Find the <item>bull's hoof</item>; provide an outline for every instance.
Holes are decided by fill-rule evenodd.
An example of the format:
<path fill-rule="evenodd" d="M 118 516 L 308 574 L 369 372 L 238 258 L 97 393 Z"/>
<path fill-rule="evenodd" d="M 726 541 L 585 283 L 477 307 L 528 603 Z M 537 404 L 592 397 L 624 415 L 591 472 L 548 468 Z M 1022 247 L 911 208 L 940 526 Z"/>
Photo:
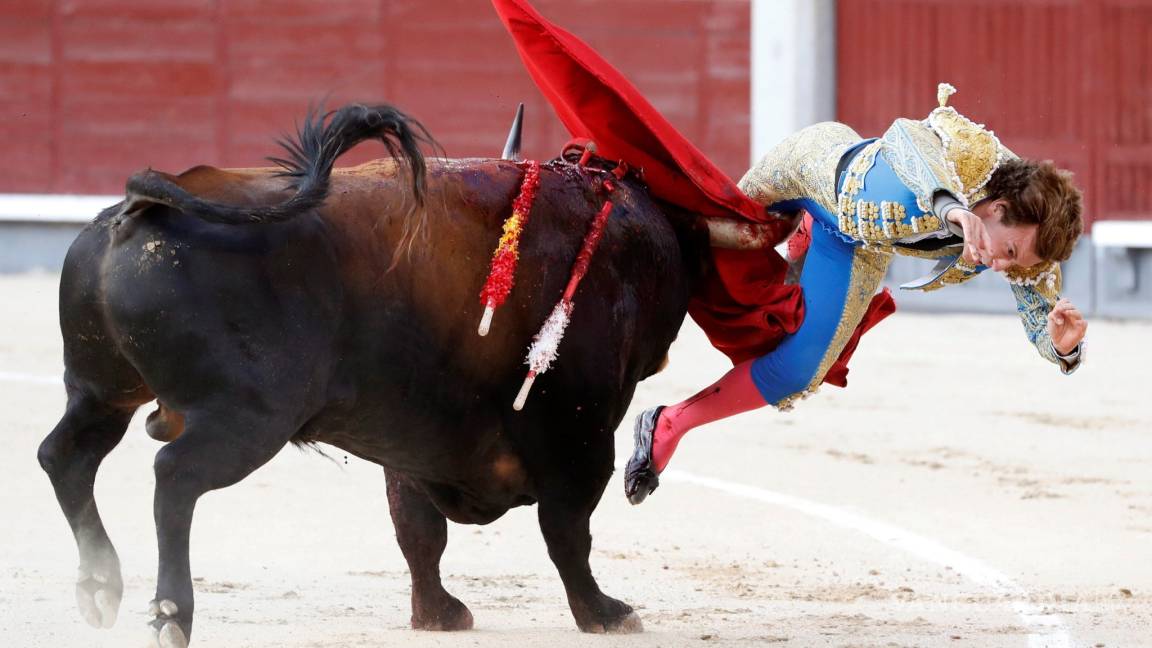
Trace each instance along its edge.
<path fill-rule="evenodd" d="M 157 635 L 158 648 L 188 648 L 188 642 L 182 630 L 177 623 L 173 621 L 169 621 L 162 626 Z"/>
<path fill-rule="evenodd" d="M 473 616 L 468 607 L 451 595 L 446 595 L 442 602 L 435 605 L 423 605 L 418 609 L 414 606 L 411 622 L 411 626 L 414 630 L 435 631 L 458 631 L 471 630 L 474 626 Z"/>
<path fill-rule="evenodd" d="M 597 634 L 627 634 L 643 632 L 643 625 L 639 617 L 630 606 L 621 601 L 605 596 L 595 608 L 599 611 L 592 615 L 580 614 L 573 610 L 577 623 L 578 628 L 583 632 Z"/>
<path fill-rule="evenodd" d="M 156 618 L 149 624 L 152 629 L 152 648 L 188 648 L 187 636 L 176 619 L 178 608 L 176 604 L 169 600 L 152 601 L 150 605 L 149 614 Z"/>
<path fill-rule="evenodd" d="M 578 623 L 579 629 L 583 632 L 593 634 L 633 634 L 643 632 L 643 624 L 638 615 L 634 612 L 630 612 L 622 616 L 614 619 L 603 621 L 598 621 L 587 623 Z"/>
<path fill-rule="evenodd" d="M 613 622 L 606 624 L 605 629 L 607 633 L 618 634 L 631 634 L 642 633 L 644 630 L 642 622 L 638 614 L 633 611 L 627 615 Z"/>
<path fill-rule="evenodd" d="M 96 628 L 111 628 L 115 624 L 122 596 L 123 587 L 117 567 L 115 574 L 109 574 L 99 569 L 91 571 L 81 568 L 78 575 L 75 591 L 77 605 L 82 616 L 89 625 Z"/>

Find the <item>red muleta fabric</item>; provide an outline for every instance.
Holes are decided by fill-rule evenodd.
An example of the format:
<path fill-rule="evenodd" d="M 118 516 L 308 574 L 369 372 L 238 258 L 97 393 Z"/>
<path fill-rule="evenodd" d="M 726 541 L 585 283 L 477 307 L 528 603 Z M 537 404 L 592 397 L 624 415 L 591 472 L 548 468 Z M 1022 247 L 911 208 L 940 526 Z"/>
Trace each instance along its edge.
<path fill-rule="evenodd" d="M 681 134 L 619 72 L 579 38 L 545 20 L 526 0 L 491 0 L 510 34 L 530 75 L 572 136 L 593 139 L 600 156 L 641 168 L 652 195 L 701 215 L 733 218 L 774 225 L 777 244 L 789 235 L 793 223 L 776 217 L 746 195 Z M 783 284 L 788 266 L 774 249 L 750 251 L 712 249 L 715 270 L 693 298 L 688 311 L 705 332 L 713 345 L 736 363 L 765 354 L 775 348 L 785 335 L 796 331 L 803 320 L 803 303 L 799 286 Z M 847 362 L 862 333 L 895 310 L 891 296 L 886 290 L 871 301 L 870 309 L 824 382 L 845 386 Z"/>

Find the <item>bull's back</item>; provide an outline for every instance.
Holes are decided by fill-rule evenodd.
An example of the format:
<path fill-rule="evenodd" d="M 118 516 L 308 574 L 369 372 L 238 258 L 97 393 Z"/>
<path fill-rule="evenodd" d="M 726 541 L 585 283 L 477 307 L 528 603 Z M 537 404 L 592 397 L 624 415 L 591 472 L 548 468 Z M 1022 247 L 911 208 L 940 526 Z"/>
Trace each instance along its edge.
<path fill-rule="evenodd" d="M 509 404 L 525 375 L 525 351 L 564 292 L 574 262 L 594 217 L 607 198 L 616 204 L 588 272 L 574 298 L 575 310 L 550 379 L 578 383 L 582 391 L 631 389 L 637 381 L 656 371 L 686 312 L 688 287 L 679 245 L 669 221 L 643 191 L 624 184 L 613 195 L 596 190 L 597 180 L 543 166 L 537 198 L 523 229 L 515 283 L 507 302 L 497 310 L 489 336 L 480 337 L 476 330 L 484 309 L 479 296 L 524 172 L 511 162 L 491 160 L 459 160 L 429 164 L 429 195 L 424 210 L 424 229 L 409 251 L 401 245 L 403 219 L 412 217 L 392 164 L 370 165 L 336 174 L 325 214 L 341 237 L 341 265 L 349 302 L 355 311 L 356 348 L 375 350 L 363 372 L 386 370 L 404 374 L 391 384 L 452 413 L 467 413 L 478 398 Z"/>

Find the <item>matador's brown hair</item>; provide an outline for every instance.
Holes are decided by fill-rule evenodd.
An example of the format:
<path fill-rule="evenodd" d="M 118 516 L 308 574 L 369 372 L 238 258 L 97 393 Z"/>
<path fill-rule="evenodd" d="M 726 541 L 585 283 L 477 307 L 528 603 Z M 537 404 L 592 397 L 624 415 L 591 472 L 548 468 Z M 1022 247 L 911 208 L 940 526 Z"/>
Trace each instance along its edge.
<path fill-rule="evenodd" d="M 1055 166 L 1051 161 L 1012 159 L 1002 163 L 987 184 L 987 199 L 1004 199 L 1009 202 L 1001 221 L 1006 226 L 1038 224 L 1035 253 L 1046 261 L 1065 261 L 1070 257 L 1083 230 L 1081 191 L 1072 183 L 1072 174 Z"/>

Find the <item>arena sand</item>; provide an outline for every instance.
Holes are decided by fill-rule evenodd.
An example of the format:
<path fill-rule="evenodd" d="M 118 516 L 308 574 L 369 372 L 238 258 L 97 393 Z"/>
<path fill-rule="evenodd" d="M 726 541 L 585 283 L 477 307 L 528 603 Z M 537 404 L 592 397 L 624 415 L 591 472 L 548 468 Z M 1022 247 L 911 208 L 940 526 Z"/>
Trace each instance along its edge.
<path fill-rule="evenodd" d="M 626 504 L 618 470 L 593 520 L 593 568 L 604 590 L 635 605 L 648 631 L 632 636 L 588 636 L 577 633 L 530 507 L 518 509 L 488 527 L 452 526 L 443 568 L 447 587 L 475 613 L 477 630 L 456 635 L 409 631 L 407 569 L 393 538 L 380 469 L 327 447 L 323 456 L 290 448 L 239 485 L 205 496 L 198 506 L 191 546 L 198 605 L 193 646 L 230 647 L 442 646 L 446 647 L 895 646 L 1152 646 L 1152 397 L 1147 384 L 1152 324 L 1092 320 L 1084 369 L 1068 378 L 1036 356 L 1014 316 L 897 314 L 866 337 L 853 362 L 849 389 L 826 388 L 788 415 L 762 409 L 697 431 L 686 438 L 671 468 L 688 477 L 713 479 L 830 508 L 833 514 L 887 525 L 945 547 L 1006 577 L 1017 591 L 977 583 L 962 567 L 937 562 L 805 511 L 672 479 L 639 508 Z M 61 345 L 55 315 L 56 275 L 0 277 L 0 439 L 0 646 L 117 647 L 146 645 L 146 609 L 154 588 L 156 545 L 151 515 L 153 454 L 161 446 L 143 433 L 143 409 L 119 447 L 106 459 L 97 481 L 97 502 L 123 562 L 126 590 L 118 624 L 110 632 L 90 629 L 73 604 L 74 543 L 34 453 L 63 408 Z M 689 323 L 673 348 L 668 370 L 642 384 L 616 440 L 620 458 L 630 452 L 631 416 L 645 406 L 682 399 L 726 370 L 725 361 Z M 1023 605 L 1055 625 L 1047 638 L 1017 610 Z"/>

